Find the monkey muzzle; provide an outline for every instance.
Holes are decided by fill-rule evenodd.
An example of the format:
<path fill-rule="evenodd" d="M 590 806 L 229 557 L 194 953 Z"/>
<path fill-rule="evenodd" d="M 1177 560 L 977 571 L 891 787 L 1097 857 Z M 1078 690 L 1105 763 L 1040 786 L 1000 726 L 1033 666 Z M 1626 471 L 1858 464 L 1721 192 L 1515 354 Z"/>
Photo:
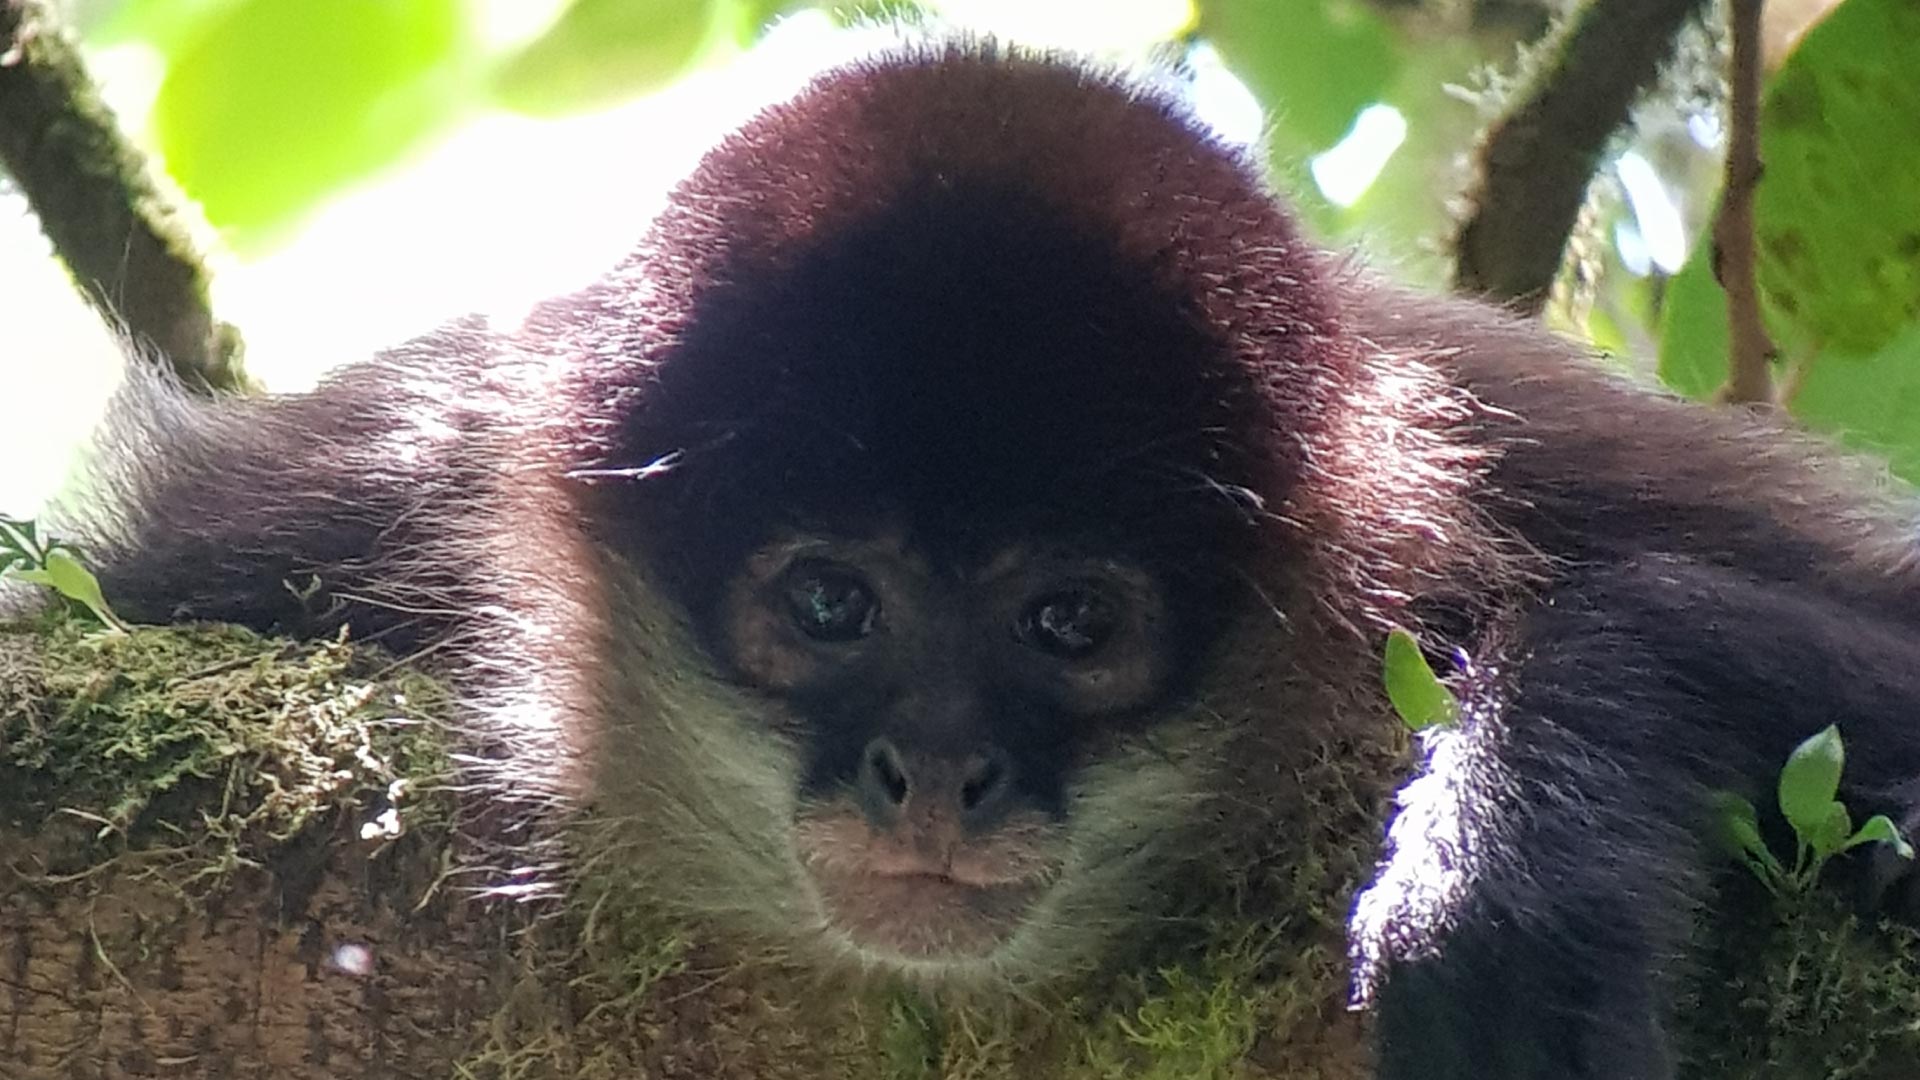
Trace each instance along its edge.
<path fill-rule="evenodd" d="M 957 762 L 900 754 L 883 738 L 870 747 L 860 782 L 846 795 L 805 807 L 796 825 L 796 846 L 814 885 L 827 923 L 862 951 L 917 960 L 986 958 L 1013 937 L 1062 869 L 1060 825 L 1040 812 L 1009 805 L 989 805 L 996 764 L 972 759 Z"/>

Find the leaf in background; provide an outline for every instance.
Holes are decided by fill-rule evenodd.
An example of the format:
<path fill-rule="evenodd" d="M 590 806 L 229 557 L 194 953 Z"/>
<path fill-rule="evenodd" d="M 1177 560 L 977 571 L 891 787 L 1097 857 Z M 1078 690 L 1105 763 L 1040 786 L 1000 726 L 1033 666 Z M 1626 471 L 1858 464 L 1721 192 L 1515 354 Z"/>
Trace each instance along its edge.
<path fill-rule="evenodd" d="M 1311 198 L 1318 191 L 1306 170 L 1309 158 L 1334 146 L 1348 131 L 1360 110 L 1380 100 L 1400 65 L 1395 37 L 1388 26 L 1362 0 L 1199 0 L 1197 30 L 1270 113 L 1269 158 L 1284 187 L 1292 193 L 1301 210 L 1329 229 L 1339 218 L 1328 205 Z"/>
<path fill-rule="evenodd" d="M 495 73 L 493 88 L 496 99 L 507 108 L 535 114 L 552 114 L 612 104 L 659 88 L 683 72 L 700 53 L 719 14 L 729 13 L 734 5 L 703 0 L 574 0 L 546 32 L 507 59 Z"/>
<path fill-rule="evenodd" d="M 455 114 L 452 73 L 466 43 L 465 5 L 461 0 L 248 0 L 225 11 L 172 57 L 154 106 L 152 128 L 169 170 L 237 249 L 258 246 L 274 226 L 284 225 L 336 187 L 387 164 Z"/>
<path fill-rule="evenodd" d="M 1272 113 L 1274 122 L 1292 140 L 1322 151 L 1344 136 L 1360 109 L 1378 100 L 1398 66 L 1392 34 L 1366 4 L 1353 0 L 1201 0 L 1197 29 Z"/>
<path fill-rule="evenodd" d="M 73 14 L 86 44 L 96 47 L 136 41 L 170 55 L 201 32 L 211 22 L 245 0 L 125 0 L 100 8 L 88 5 Z M 90 15 L 98 21 L 87 21 Z"/>
<path fill-rule="evenodd" d="M 1920 83 L 1914 76 L 1920 38 L 1920 5 L 1908 0 L 1848 0 L 1808 34 L 1768 85 L 1763 107 L 1761 152 L 1766 172 L 1756 194 L 1756 228 L 1761 254 L 1759 280 L 1776 313 L 1796 326 L 1807 341 L 1848 354 L 1870 354 L 1920 317 Z"/>
<path fill-rule="evenodd" d="M 1920 287 L 1920 84 L 1911 75 L 1920 39 L 1920 6 L 1893 0 L 1847 0 L 1808 35 L 1767 87 L 1762 119 L 1764 176 L 1757 193 L 1756 218 L 1761 250 L 1760 276 L 1773 331 L 1789 364 L 1790 411 L 1809 426 L 1838 434 L 1851 446 L 1881 454 L 1906 479 L 1920 481 Z M 1703 242 L 1669 287 L 1662 317 L 1659 375 L 1673 389 L 1702 399 L 1725 382 L 1728 344 L 1725 297 L 1711 275 L 1712 246 Z"/>
<path fill-rule="evenodd" d="M 1711 245 L 1702 241 L 1680 271 L 1668 283 L 1661 318 L 1658 375 L 1665 384 L 1679 392 L 1701 400 L 1709 398 L 1726 383 L 1728 372 L 1729 336 L 1725 296 L 1711 269 Z"/>
<path fill-rule="evenodd" d="M 1816 842 L 1833 823 L 1831 813 L 1844 764 L 1844 747 L 1837 727 L 1830 725 L 1818 733 L 1802 742 L 1792 753 L 1781 772 L 1778 787 L 1778 801 L 1783 815 L 1801 838 L 1810 843 Z"/>
<path fill-rule="evenodd" d="M 1429 666 L 1414 637 L 1407 630 L 1397 628 L 1390 632 L 1385 649 L 1384 680 L 1389 698 L 1395 710 L 1409 729 L 1417 732 L 1456 721 L 1459 711 L 1458 702 Z"/>
<path fill-rule="evenodd" d="M 1915 323 L 1870 357 L 1854 358 L 1825 355 L 1812 360 L 1789 403 L 1792 412 L 1812 427 L 1839 433 L 1848 444 L 1886 457 L 1896 474 L 1920 483 L 1920 323 Z"/>

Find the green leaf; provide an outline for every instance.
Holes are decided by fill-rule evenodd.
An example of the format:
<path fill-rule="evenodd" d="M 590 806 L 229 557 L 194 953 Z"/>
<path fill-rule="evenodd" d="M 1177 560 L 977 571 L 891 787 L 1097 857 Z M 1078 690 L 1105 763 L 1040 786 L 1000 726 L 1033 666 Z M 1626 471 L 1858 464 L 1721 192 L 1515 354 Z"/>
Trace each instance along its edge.
<path fill-rule="evenodd" d="M 1281 187 L 1291 194 L 1297 211 L 1323 229 L 1337 228 L 1342 214 L 1321 196 L 1308 168 L 1312 157 L 1333 147 L 1347 134 L 1360 110 L 1384 98 L 1403 62 L 1394 31 L 1365 0 L 1197 0 L 1197 31 L 1268 112 L 1269 126 L 1264 140 L 1269 164 Z"/>
<path fill-rule="evenodd" d="M 1912 422 L 1920 403 L 1920 139 L 1904 137 L 1920 112 L 1920 83 L 1911 78 L 1915 41 L 1920 39 L 1920 7 L 1904 0 L 1848 0 L 1812 29 L 1768 83 L 1760 122 L 1764 175 L 1756 193 L 1756 238 L 1760 246 L 1759 278 L 1772 332 L 1791 371 L 1781 379 L 1792 391 L 1788 409 L 1811 427 L 1840 435 L 1850 445 L 1887 456 L 1900 476 L 1920 481 L 1920 426 Z M 1670 283 L 1663 306 L 1659 374 L 1668 385 L 1691 396 L 1706 397 L 1725 383 L 1727 344 L 1725 296 L 1712 277 L 1713 245 L 1703 235 L 1686 267 Z"/>
<path fill-rule="evenodd" d="M 1767 850 L 1759 828 L 1757 811 L 1750 800 L 1730 791 L 1714 791 L 1710 797 L 1710 804 L 1716 829 L 1712 837 L 1725 853 L 1736 858 Z"/>
<path fill-rule="evenodd" d="M 505 107 L 536 114 L 551 114 L 608 105 L 658 88 L 683 72 L 699 54 L 716 23 L 715 13 L 733 15 L 732 8 L 707 0 L 574 0 L 544 34 L 508 59 L 494 75 L 494 95 Z"/>
<path fill-rule="evenodd" d="M 1920 40 L 1920 6 L 1909 0 L 1847 0 L 1808 33 L 1767 85 L 1761 116 L 1761 155 L 1766 171 L 1756 192 L 1755 223 L 1760 252 L 1759 281 L 1775 310 L 1797 335 L 1825 349 L 1860 355 L 1875 352 L 1920 315 L 1920 139 L 1911 137 L 1920 108 L 1920 81 L 1914 80 L 1914 43 Z"/>
<path fill-rule="evenodd" d="M 231 242 L 245 248 L 346 182 L 390 162 L 453 114 L 457 98 L 449 76 L 467 38 L 463 0 L 246 0 L 220 13 L 170 60 L 150 121 L 169 170 Z"/>
<path fill-rule="evenodd" d="M 43 567 L 8 569 L 2 576 L 28 583 L 52 588 L 61 595 L 86 607 L 99 622 L 111 628 L 125 630 L 125 624 L 109 608 L 95 576 L 66 550 L 56 546 L 47 552 Z"/>
<path fill-rule="evenodd" d="M 1852 827 L 1850 815 L 1843 803 L 1836 801 L 1829 804 L 1821 823 L 1814 834 L 1806 838 L 1817 859 L 1823 860 L 1845 849 Z"/>
<path fill-rule="evenodd" d="M 47 583 L 64 596 L 82 603 L 92 608 L 100 608 L 106 605 L 96 577 L 66 551 L 56 548 L 47 554 L 45 572 L 48 579 Z"/>
<path fill-rule="evenodd" d="M 1844 843 L 1847 849 L 1869 842 L 1881 842 L 1890 844 L 1901 858 L 1914 859 L 1914 850 L 1910 843 L 1902 836 L 1893 822 L 1884 815 L 1874 815 L 1865 821 L 1858 830 Z"/>
<path fill-rule="evenodd" d="M 37 567 L 43 562 L 44 548 L 38 537 L 36 523 L 32 520 L 17 520 L 0 515 L 0 569 Z"/>
<path fill-rule="evenodd" d="M 1837 727 L 1830 725 L 1818 733 L 1802 742 L 1792 753 L 1781 772 L 1778 787 L 1779 808 L 1797 834 L 1805 843 L 1814 844 L 1831 822 L 1831 812 L 1844 764 L 1844 747 Z"/>
<path fill-rule="evenodd" d="M 1726 855 L 1746 866 L 1772 891 L 1778 891 L 1787 876 L 1786 870 L 1768 848 L 1760 831 L 1757 813 L 1751 801 L 1733 792 L 1714 791 L 1709 797 L 1709 806 L 1712 816 L 1713 841 Z"/>
<path fill-rule="evenodd" d="M 1416 732 L 1438 725 L 1451 724 L 1458 718 L 1459 706 L 1453 695 L 1436 676 L 1422 654 L 1415 638 L 1407 630 L 1396 628 L 1390 632 L 1385 649 L 1384 681 L 1389 698 L 1395 710 L 1409 729 Z"/>
<path fill-rule="evenodd" d="M 1724 385 L 1728 375 L 1729 335 L 1724 293 L 1712 274 L 1710 245 L 1703 240 L 1683 268 L 1669 281 L 1661 315 L 1658 375 L 1667 386 L 1696 399 L 1708 399 Z"/>
<path fill-rule="evenodd" d="M 56 546 L 46 552 L 41 566 L 31 567 L 17 564 L 0 570 L 0 577 L 53 589 L 64 597 L 85 606 L 103 625 L 124 631 L 125 625 L 109 608 L 95 576 L 64 548 Z"/>
<path fill-rule="evenodd" d="M 1198 30 L 1232 70 L 1274 114 L 1276 132 L 1317 152 L 1335 144 L 1346 132 L 1358 111 L 1381 98 L 1400 62 L 1393 35 L 1384 20 L 1363 0 L 1198 0 Z"/>

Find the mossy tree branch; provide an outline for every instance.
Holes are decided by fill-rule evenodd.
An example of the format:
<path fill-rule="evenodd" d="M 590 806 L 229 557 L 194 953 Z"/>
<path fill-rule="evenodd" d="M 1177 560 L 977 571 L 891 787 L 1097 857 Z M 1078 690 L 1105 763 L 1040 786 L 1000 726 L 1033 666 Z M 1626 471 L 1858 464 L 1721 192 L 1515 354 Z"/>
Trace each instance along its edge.
<path fill-rule="evenodd" d="M 1632 105 L 1672 53 L 1676 34 L 1701 4 L 1700 0 L 1592 0 L 1561 24 L 1534 77 L 1509 110 L 1485 134 L 1479 150 L 1476 184 L 1454 241 L 1455 289 L 1535 314 L 1544 305 L 1591 180 L 1612 135 L 1627 121 Z"/>
<path fill-rule="evenodd" d="M 85 72 L 77 50 L 43 0 L 0 0 L 0 167 L 23 192 L 55 250 L 91 300 L 118 330 L 160 351 L 188 385 L 206 389 L 241 386 L 239 337 L 235 329 L 214 319 L 208 301 L 208 274 L 178 210 L 150 173 L 143 155 L 125 138 Z"/>

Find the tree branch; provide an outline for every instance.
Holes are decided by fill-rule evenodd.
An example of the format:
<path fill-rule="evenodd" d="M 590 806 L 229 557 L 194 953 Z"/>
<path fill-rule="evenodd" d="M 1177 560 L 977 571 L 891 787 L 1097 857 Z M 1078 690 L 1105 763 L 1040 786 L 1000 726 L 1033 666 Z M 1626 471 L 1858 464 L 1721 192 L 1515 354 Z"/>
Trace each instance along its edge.
<path fill-rule="evenodd" d="M 147 170 L 143 155 L 125 138 L 85 72 L 74 44 L 60 29 L 44 0 L 0 0 L 0 165 L 24 193 L 52 245 L 95 306 L 121 331 L 158 348 L 188 384 L 206 389 L 241 386 L 239 336 L 232 327 L 214 320 L 208 301 L 208 275 L 179 212 Z"/>
<path fill-rule="evenodd" d="M 1563 24 L 1528 92 L 1484 136 L 1478 155 L 1478 186 L 1469 195 L 1471 206 L 1455 237 L 1455 289 L 1464 293 L 1484 296 L 1532 314 L 1544 304 L 1590 182 L 1611 136 L 1627 119 L 1635 98 L 1659 73 L 1685 20 L 1700 7 L 1701 0 L 1592 0 Z"/>

